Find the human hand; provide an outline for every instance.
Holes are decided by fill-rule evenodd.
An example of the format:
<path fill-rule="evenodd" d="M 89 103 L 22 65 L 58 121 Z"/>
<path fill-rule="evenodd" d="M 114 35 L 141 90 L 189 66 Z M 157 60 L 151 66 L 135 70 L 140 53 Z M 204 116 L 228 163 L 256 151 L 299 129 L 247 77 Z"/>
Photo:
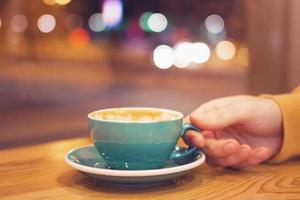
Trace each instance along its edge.
<path fill-rule="evenodd" d="M 282 141 L 282 121 L 280 107 L 272 100 L 258 97 L 248 96 L 232 96 L 213 100 L 202 105 L 189 115 L 185 120 L 189 120 L 194 125 L 198 127 L 202 130 L 202 136 L 194 131 L 188 131 L 185 136 L 185 141 L 190 144 L 202 149 L 207 157 L 207 161 L 210 165 L 217 166 L 240 168 L 256 165 L 271 158 L 279 151 Z"/>

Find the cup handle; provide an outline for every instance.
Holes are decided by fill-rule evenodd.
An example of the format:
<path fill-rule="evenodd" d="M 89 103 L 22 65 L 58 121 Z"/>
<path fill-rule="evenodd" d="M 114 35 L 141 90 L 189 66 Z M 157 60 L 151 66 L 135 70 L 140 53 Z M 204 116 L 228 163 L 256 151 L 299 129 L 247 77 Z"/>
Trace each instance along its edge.
<path fill-rule="evenodd" d="M 188 149 L 185 150 L 181 152 L 172 153 L 170 157 L 171 160 L 180 159 L 184 158 L 188 156 L 197 150 L 197 148 L 195 147 L 189 146 Z M 187 123 L 186 123 L 184 124 L 183 124 L 181 132 L 181 137 L 184 137 L 185 133 L 189 130 L 193 130 L 199 132 L 197 133 L 201 134 L 201 130 L 197 127 L 191 124 Z"/>

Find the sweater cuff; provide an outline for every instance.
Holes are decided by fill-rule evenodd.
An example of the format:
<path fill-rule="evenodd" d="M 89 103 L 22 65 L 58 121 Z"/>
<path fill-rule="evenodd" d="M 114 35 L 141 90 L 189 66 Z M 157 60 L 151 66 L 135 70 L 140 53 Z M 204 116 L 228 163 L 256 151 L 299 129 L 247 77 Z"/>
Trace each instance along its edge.
<path fill-rule="evenodd" d="M 278 163 L 286 160 L 300 155 L 300 93 L 291 93 L 293 94 L 273 95 L 261 95 L 261 97 L 271 99 L 275 101 L 279 106 L 281 110 L 283 122 L 283 140 L 281 148 L 279 152 L 271 159 L 267 162 L 274 163 Z"/>

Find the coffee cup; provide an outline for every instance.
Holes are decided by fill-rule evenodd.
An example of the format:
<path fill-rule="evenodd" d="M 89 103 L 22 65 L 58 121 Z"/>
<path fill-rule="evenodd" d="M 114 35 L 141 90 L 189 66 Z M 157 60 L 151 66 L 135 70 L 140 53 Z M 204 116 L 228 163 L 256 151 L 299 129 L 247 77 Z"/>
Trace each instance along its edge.
<path fill-rule="evenodd" d="M 196 149 L 195 147 L 191 147 L 186 151 L 178 153 L 174 155 L 172 153 L 174 150 L 178 139 L 184 135 L 186 131 L 191 129 L 200 132 L 198 128 L 190 124 L 183 124 L 183 114 L 174 110 L 155 108 L 129 107 L 125 107 L 123 108 L 112 108 L 95 111 L 89 114 L 88 115 L 91 138 L 100 156 L 105 160 L 107 167 L 112 169 L 127 170 L 142 170 L 162 168 L 167 160 L 172 159 L 176 159 L 185 157 L 193 153 Z"/>

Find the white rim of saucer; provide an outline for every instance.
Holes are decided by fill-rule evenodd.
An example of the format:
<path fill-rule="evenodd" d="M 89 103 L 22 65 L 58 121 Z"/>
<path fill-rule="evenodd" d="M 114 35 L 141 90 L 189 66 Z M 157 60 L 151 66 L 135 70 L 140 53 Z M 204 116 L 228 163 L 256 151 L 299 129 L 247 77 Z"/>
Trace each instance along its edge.
<path fill-rule="evenodd" d="M 139 177 L 156 176 L 172 174 L 181 172 L 189 170 L 194 168 L 202 164 L 205 160 L 205 156 L 201 151 L 201 157 L 195 161 L 191 163 L 174 167 L 160 169 L 142 170 L 118 170 L 106 169 L 91 167 L 85 166 L 74 162 L 69 160 L 68 157 L 69 154 L 76 150 L 82 149 L 94 145 L 86 145 L 70 150 L 65 156 L 65 162 L 72 167 L 80 171 L 89 173 L 94 174 L 106 176 L 125 177 Z"/>

